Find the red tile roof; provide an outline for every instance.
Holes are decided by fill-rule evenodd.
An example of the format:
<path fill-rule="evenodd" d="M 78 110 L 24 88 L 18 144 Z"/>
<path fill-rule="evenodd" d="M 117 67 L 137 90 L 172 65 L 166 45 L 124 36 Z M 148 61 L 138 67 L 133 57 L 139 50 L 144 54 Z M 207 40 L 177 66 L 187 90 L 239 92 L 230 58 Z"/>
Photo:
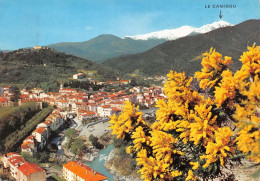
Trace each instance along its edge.
<path fill-rule="evenodd" d="M 27 162 L 23 159 L 24 158 L 19 155 L 18 155 L 13 157 L 9 159 L 8 158 L 8 162 L 14 166 L 19 166 L 17 165 Z"/>
<path fill-rule="evenodd" d="M 27 94 L 23 94 L 19 97 L 23 99 L 24 98 L 29 98 L 29 95 Z"/>
<path fill-rule="evenodd" d="M 9 157 L 15 155 L 20 155 L 18 153 L 14 152 L 10 152 L 6 154 L 8 158 Z"/>
<path fill-rule="evenodd" d="M 95 115 L 96 113 L 92 111 L 87 111 L 83 114 L 81 115 L 84 116 Z"/>
<path fill-rule="evenodd" d="M 120 101 L 113 101 L 109 104 L 124 104 L 124 102 Z"/>
<path fill-rule="evenodd" d="M 112 107 L 112 109 L 116 112 L 120 112 L 122 110 Z"/>
<path fill-rule="evenodd" d="M 34 136 L 33 135 L 31 135 L 29 136 L 24 140 L 34 140 Z"/>
<path fill-rule="evenodd" d="M 28 176 L 34 173 L 39 172 L 45 172 L 41 167 L 35 164 L 31 163 L 27 163 L 23 164 L 19 167 L 18 168 L 24 175 Z"/>
<path fill-rule="evenodd" d="M 3 97 L 0 97 L 0 103 L 3 103 L 8 101 L 9 100 Z"/>
<path fill-rule="evenodd" d="M 60 89 L 60 91 L 66 91 L 77 92 L 77 90 L 75 89 L 68 89 L 64 88 L 66 89 Z"/>
<path fill-rule="evenodd" d="M 69 101 L 63 100 L 58 101 L 62 103 L 67 103 Z"/>
<path fill-rule="evenodd" d="M 94 103 L 90 103 L 87 105 L 92 106 L 96 106 L 96 104 Z"/>
<path fill-rule="evenodd" d="M 87 181 L 91 180 L 94 181 L 99 181 L 107 179 L 107 177 L 101 174 L 100 173 L 93 170 L 89 167 L 88 166 L 76 161 L 71 161 L 66 164 L 62 165 L 64 166 L 62 167 L 67 169 L 78 176 L 86 180 Z"/>
<path fill-rule="evenodd" d="M 40 134 L 44 133 L 47 129 L 45 128 L 40 127 L 38 128 L 33 132 L 36 132 Z"/>

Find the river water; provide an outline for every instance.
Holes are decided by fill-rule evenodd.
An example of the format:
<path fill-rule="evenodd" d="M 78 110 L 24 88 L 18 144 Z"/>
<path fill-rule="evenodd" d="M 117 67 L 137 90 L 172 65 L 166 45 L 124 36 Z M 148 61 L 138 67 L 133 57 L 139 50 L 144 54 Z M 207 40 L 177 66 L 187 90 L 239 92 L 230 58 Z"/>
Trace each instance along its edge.
<path fill-rule="evenodd" d="M 108 176 L 108 181 L 113 181 L 114 179 L 113 180 L 114 175 L 113 175 L 105 168 L 103 164 L 104 164 L 105 160 L 108 156 L 110 152 L 114 149 L 114 146 L 112 145 L 108 145 L 106 148 L 99 151 L 99 157 L 95 158 L 93 161 L 89 162 L 83 162 L 86 164 L 96 171 L 106 176 L 107 178 Z"/>
<path fill-rule="evenodd" d="M 108 145 L 105 149 L 100 150 L 98 154 L 100 155 L 92 161 L 90 162 L 84 162 L 85 164 L 89 166 L 96 171 L 108 177 L 108 181 L 113 181 L 114 179 L 113 180 L 114 175 L 111 174 L 104 166 L 105 159 L 107 158 L 110 153 L 114 148 L 114 145 L 110 144 L 112 145 Z M 57 143 L 63 138 L 59 137 L 56 137 L 51 140 L 51 144 L 55 145 L 59 144 Z M 64 152 L 63 149 L 58 149 L 56 153 L 58 154 L 62 154 L 63 156 Z"/>

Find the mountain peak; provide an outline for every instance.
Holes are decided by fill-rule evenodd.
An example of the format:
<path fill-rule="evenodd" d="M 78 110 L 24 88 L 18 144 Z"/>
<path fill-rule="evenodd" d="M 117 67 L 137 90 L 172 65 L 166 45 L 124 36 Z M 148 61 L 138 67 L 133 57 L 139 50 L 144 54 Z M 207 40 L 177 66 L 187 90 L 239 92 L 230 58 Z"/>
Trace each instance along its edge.
<path fill-rule="evenodd" d="M 120 38 L 112 34 L 102 34 L 97 37 L 111 37 Z"/>
<path fill-rule="evenodd" d="M 132 36 L 126 36 L 122 38 L 131 38 L 135 40 L 141 40 L 156 39 L 160 39 L 173 40 L 190 35 L 192 35 L 206 33 L 213 30 L 224 27 L 229 26 L 233 26 L 233 25 L 229 23 L 222 20 L 219 21 L 211 23 L 213 24 L 208 24 L 203 26 L 199 28 L 197 28 L 190 26 L 186 25 L 176 29 L 168 29 L 145 34 L 138 35 Z"/>
<path fill-rule="evenodd" d="M 232 57 L 233 63 L 230 67 L 231 71 L 235 71 L 241 67 L 241 63 L 239 60 L 240 55 L 247 50 L 247 45 L 251 45 L 255 42 L 260 42 L 260 20 L 249 20 L 234 26 L 222 28 L 218 27 L 226 26 L 226 22 L 220 21 L 201 27 L 204 31 L 209 27 L 220 28 L 198 36 L 191 36 L 180 38 L 176 40 L 166 42 L 140 54 L 132 55 L 127 55 L 123 57 L 117 57 L 106 61 L 104 64 L 112 68 L 117 69 L 119 73 L 132 74 L 137 69 L 139 70 L 140 74 L 145 76 L 166 75 L 171 70 L 181 72 L 186 72 L 186 75 L 193 75 L 195 71 L 200 71 L 202 67 L 201 62 L 198 58 L 212 47 L 216 48 L 218 52 L 220 52 L 224 55 Z"/>
<path fill-rule="evenodd" d="M 92 39 L 100 39 L 98 38 L 107 39 L 121 39 L 121 38 L 116 36 L 112 34 L 104 34 L 100 35 Z"/>
<path fill-rule="evenodd" d="M 229 26 L 233 26 L 233 24 L 227 22 L 222 20 L 216 22 L 214 22 L 210 24 L 205 25 L 199 28 L 194 32 L 202 34 L 200 33 L 206 33 L 213 30 L 220 28 L 226 27 Z"/>

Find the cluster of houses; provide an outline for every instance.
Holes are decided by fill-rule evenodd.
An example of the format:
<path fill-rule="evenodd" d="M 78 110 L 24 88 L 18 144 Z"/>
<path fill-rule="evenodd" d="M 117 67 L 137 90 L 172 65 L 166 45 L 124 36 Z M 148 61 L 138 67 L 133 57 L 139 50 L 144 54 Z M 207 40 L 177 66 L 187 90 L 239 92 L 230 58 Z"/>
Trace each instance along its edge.
<path fill-rule="evenodd" d="M 12 177 L 16 179 L 18 181 L 46 181 L 46 172 L 39 166 L 35 164 L 27 162 L 27 161 L 23 159 L 23 157 L 19 154 L 17 153 L 11 152 L 6 154 L 1 157 L 1 161 L 2 161 L 5 172 L 9 171 Z"/>
<path fill-rule="evenodd" d="M 61 127 L 64 123 L 65 118 L 66 116 L 65 112 L 60 111 L 62 110 L 55 109 L 45 120 L 44 122 L 38 124 L 36 129 L 33 131 L 31 135 L 26 138 L 23 142 L 21 146 L 21 152 L 26 152 L 32 155 L 38 151 L 36 150 L 40 150 L 43 149 L 46 145 L 50 136 L 52 131 L 55 131 Z"/>
<path fill-rule="evenodd" d="M 148 87 L 142 87 L 138 86 L 127 90 L 123 90 L 116 92 L 94 91 L 96 92 L 85 92 L 70 88 L 60 88 L 59 92 L 52 92 L 46 93 L 41 89 L 35 88 L 31 90 L 21 90 L 19 105 L 31 101 L 40 103 L 45 102 L 57 108 L 41 123 L 38 124 L 36 129 L 23 142 L 21 146 L 21 151 L 26 152 L 32 155 L 45 147 L 52 132 L 57 130 L 63 125 L 67 115 L 69 113 L 76 115 L 80 121 L 86 120 L 98 117 L 109 117 L 113 114 L 119 114 L 121 111 L 125 101 L 128 100 L 135 103 L 149 107 L 154 105 L 158 99 L 166 99 L 162 89 L 160 86 Z M 36 181 L 46 180 L 46 172 L 37 165 L 25 161 L 18 153 L 8 153 L 2 157 L 2 160 L 4 168 L 9 169 L 13 177 L 17 180 L 38 180 Z M 64 165 L 63 166 L 63 177 L 67 180 L 88 180 L 91 178 L 95 180 L 107 180 L 107 177 L 93 170 L 89 167 L 79 162 L 71 161 Z M 11 106 L 10 100 L 14 94 L 11 86 L 5 86 L 0 92 L 1 95 L 0 100 L 0 107 L 2 105 Z"/>
<path fill-rule="evenodd" d="M 6 86 L 2 88 L 0 88 L 0 107 L 6 107 L 13 106 L 13 101 L 10 100 L 13 98 L 14 94 L 14 90 L 15 90 L 13 86 Z"/>
<path fill-rule="evenodd" d="M 11 152 L 6 154 L 1 157 L 1 161 L 3 165 L 4 168 L 4 172 L 10 172 L 10 175 L 18 181 L 46 181 L 46 171 L 36 164 L 31 163 L 25 160 L 19 153 Z M 90 167 L 80 162 L 76 161 L 71 161 L 63 165 L 63 171 L 62 169 L 63 177 L 64 179 L 68 181 L 91 181 L 89 180 L 102 181 L 107 180 L 108 178 L 102 174 L 94 170 Z"/>
<path fill-rule="evenodd" d="M 150 88 L 142 87 L 133 87 L 127 92 L 123 90 L 117 92 L 113 92 L 97 91 L 89 93 L 70 88 L 60 88 L 59 92 L 52 92 L 46 93 L 41 89 L 23 90 L 21 92 L 21 103 L 28 101 L 32 101 L 47 102 L 51 105 L 55 106 L 58 108 L 74 114 L 82 121 L 86 119 L 89 119 L 97 117 L 109 117 L 114 114 L 118 114 L 121 111 L 125 101 L 128 100 L 135 103 L 149 107 L 153 106 L 158 99 L 165 98 L 161 87 L 157 86 L 158 87 L 148 87 Z"/>
<path fill-rule="evenodd" d="M 137 103 L 144 106 L 149 107 L 153 106 L 159 98 L 165 98 L 164 93 L 163 95 L 162 87 L 158 86 L 148 87 L 143 87 L 139 86 L 129 89 L 128 94 L 124 89 L 118 92 L 114 92 L 96 91 L 91 93 L 87 93 L 70 88 L 63 88 L 61 85 L 59 92 L 53 92 L 45 93 L 42 89 L 36 88 L 29 90 L 21 90 L 19 105 L 25 102 L 31 101 L 40 102 L 48 102 L 49 104 L 65 110 L 68 112 L 75 113 L 78 117 L 83 119 L 89 117 L 108 117 L 113 114 L 119 112 L 122 108 L 124 100 L 129 100 L 134 103 Z M 14 87 L 10 86 L 5 86 L 4 88 L 0 88 L 0 106 L 11 106 L 14 104 L 11 100 L 14 95 Z M 118 81 L 110 81 L 104 82 L 107 84 L 127 84 L 130 82 L 127 80 L 120 80 Z"/>
<path fill-rule="evenodd" d="M 134 103 L 138 103 L 139 105 L 143 105 L 149 108 L 150 107 L 154 105 L 158 99 L 166 99 L 166 97 L 163 92 L 163 90 L 161 86 L 146 87 L 142 87 L 138 86 L 139 87 L 133 87 L 128 91 L 134 95 L 134 99 L 131 101 Z"/>

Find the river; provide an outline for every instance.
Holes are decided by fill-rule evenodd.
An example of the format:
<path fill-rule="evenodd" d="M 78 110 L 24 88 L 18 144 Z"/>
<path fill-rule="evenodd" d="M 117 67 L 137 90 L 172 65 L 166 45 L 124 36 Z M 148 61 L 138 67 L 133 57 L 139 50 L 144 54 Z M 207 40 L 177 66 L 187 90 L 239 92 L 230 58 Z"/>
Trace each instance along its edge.
<path fill-rule="evenodd" d="M 104 166 L 105 159 L 107 158 L 110 153 L 114 148 L 114 146 L 112 145 L 108 145 L 106 148 L 99 151 L 99 157 L 95 158 L 93 161 L 89 162 L 83 162 L 86 164 L 96 171 L 106 176 L 107 178 L 108 176 L 108 181 L 113 181 L 114 179 L 113 180 L 114 175 L 111 174 Z"/>
<path fill-rule="evenodd" d="M 85 161 L 84 163 L 89 166 L 96 171 L 108 177 L 108 181 L 113 181 L 114 175 L 111 174 L 104 166 L 105 159 L 107 158 L 110 153 L 114 148 L 114 145 L 111 144 L 106 147 L 106 148 L 99 151 L 99 156 L 92 161 L 91 162 L 87 162 Z M 61 136 L 59 136 L 52 139 L 51 142 L 52 145 L 56 145 L 63 140 Z M 56 153 L 64 155 L 64 150 L 62 149 L 58 149 Z"/>

